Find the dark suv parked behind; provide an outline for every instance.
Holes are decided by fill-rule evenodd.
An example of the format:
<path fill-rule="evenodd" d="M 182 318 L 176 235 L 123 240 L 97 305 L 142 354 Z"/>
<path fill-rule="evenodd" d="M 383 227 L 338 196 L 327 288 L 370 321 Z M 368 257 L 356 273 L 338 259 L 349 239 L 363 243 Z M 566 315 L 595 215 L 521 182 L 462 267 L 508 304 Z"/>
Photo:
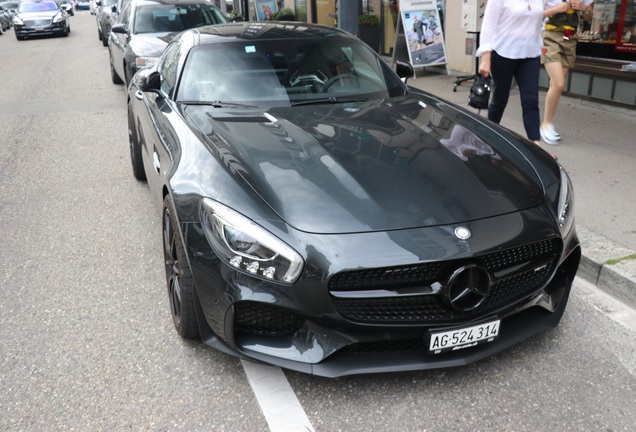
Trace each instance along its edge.
<path fill-rule="evenodd" d="M 161 55 L 168 43 L 180 32 L 187 29 L 208 25 L 223 24 L 228 22 L 227 17 L 207 0 L 137 0 L 123 4 L 118 21 L 112 28 L 108 41 L 112 82 L 119 85 L 124 82 L 128 84 L 137 70 L 145 67 L 152 66 Z"/>

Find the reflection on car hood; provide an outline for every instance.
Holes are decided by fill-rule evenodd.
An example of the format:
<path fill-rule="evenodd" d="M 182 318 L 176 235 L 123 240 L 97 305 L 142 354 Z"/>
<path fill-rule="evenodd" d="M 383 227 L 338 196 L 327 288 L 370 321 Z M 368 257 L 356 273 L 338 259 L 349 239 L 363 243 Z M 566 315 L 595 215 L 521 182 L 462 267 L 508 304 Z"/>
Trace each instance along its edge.
<path fill-rule="evenodd" d="M 186 110 L 189 116 L 210 139 L 210 144 L 223 149 L 213 152 L 243 178 L 282 219 L 298 230 L 319 233 L 339 233 L 389 230 L 459 223 L 514 212 L 541 204 L 544 192 L 532 168 L 516 148 L 488 127 L 447 104 L 408 98 L 398 102 L 378 104 L 378 101 L 359 104 L 316 105 L 288 108 L 271 108 L 266 113 L 229 111 L 203 106 L 189 106 Z"/>
<path fill-rule="evenodd" d="M 132 35 L 129 44 L 133 52 L 138 56 L 148 56 L 159 57 L 162 53 L 169 42 L 176 36 L 177 32 L 163 32 L 161 33 L 156 33 L 138 34 Z"/>

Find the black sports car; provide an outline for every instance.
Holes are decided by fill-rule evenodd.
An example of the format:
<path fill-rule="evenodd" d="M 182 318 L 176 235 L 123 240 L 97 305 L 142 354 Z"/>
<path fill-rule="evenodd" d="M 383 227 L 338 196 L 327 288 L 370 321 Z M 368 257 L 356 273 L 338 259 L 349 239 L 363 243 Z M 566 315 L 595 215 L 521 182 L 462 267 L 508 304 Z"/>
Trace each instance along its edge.
<path fill-rule="evenodd" d="M 135 177 L 146 181 L 161 210 L 167 283 L 173 321 L 178 333 L 239 357 L 324 376 L 430 369 L 463 365 L 483 358 L 559 324 L 582 255 L 574 227 L 572 188 L 568 176 L 555 159 L 533 143 L 466 110 L 404 84 L 413 73 L 412 65 L 398 60 L 395 73 L 359 39 L 337 29 L 301 23 L 252 22 L 213 26 L 185 31 L 169 44 L 156 66 L 137 72 L 128 91 L 130 153 Z"/>

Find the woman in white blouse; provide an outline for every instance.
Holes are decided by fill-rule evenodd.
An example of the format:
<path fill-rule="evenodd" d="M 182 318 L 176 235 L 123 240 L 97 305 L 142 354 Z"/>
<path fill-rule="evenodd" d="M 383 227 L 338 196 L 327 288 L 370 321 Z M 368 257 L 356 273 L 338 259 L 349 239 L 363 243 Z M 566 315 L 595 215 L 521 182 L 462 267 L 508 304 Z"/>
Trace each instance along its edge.
<path fill-rule="evenodd" d="M 528 139 L 540 144 L 540 122 L 538 88 L 541 50 L 543 45 L 542 36 L 542 26 L 544 18 L 566 11 L 568 7 L 567 0 L 551 8 L 545 8 L 549 0 L 488 0 L 480 34 L 480 45 L 476 54 L 481 57 L 478 73 L 486 77 L 492 75 L 493 87 L 488 112 L 488 119 L 499 124 L 508 102 L 513 77 L 519 87 L 524 126 Z"/>

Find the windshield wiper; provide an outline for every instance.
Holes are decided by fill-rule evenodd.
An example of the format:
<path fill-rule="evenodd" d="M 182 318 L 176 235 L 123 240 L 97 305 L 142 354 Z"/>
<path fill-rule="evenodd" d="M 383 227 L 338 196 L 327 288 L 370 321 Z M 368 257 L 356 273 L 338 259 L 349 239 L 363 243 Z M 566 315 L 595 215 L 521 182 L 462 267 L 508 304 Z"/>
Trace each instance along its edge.
<path fill-rule="evenodd" d="M 178 101 L 181 103 L 191 105 L 200 105 L 211 106 L 215 108 L 259 108 L 256 106 L 231 102 L 217 101 L 191 101 L 185 100 L 183 101 Z"/>
<path fill-rule="evenodd" d="M 368 100 L 368 98 L 354 97 L 349 97 L 339 98 L 331 96 L 327 98 L 309 99 L 305 100 L 293 101 L 291 103 L 292 106 L 304 105 L 317 104 L 333 104 L 337 103 L 358 102 L 363 102 Z"/>

